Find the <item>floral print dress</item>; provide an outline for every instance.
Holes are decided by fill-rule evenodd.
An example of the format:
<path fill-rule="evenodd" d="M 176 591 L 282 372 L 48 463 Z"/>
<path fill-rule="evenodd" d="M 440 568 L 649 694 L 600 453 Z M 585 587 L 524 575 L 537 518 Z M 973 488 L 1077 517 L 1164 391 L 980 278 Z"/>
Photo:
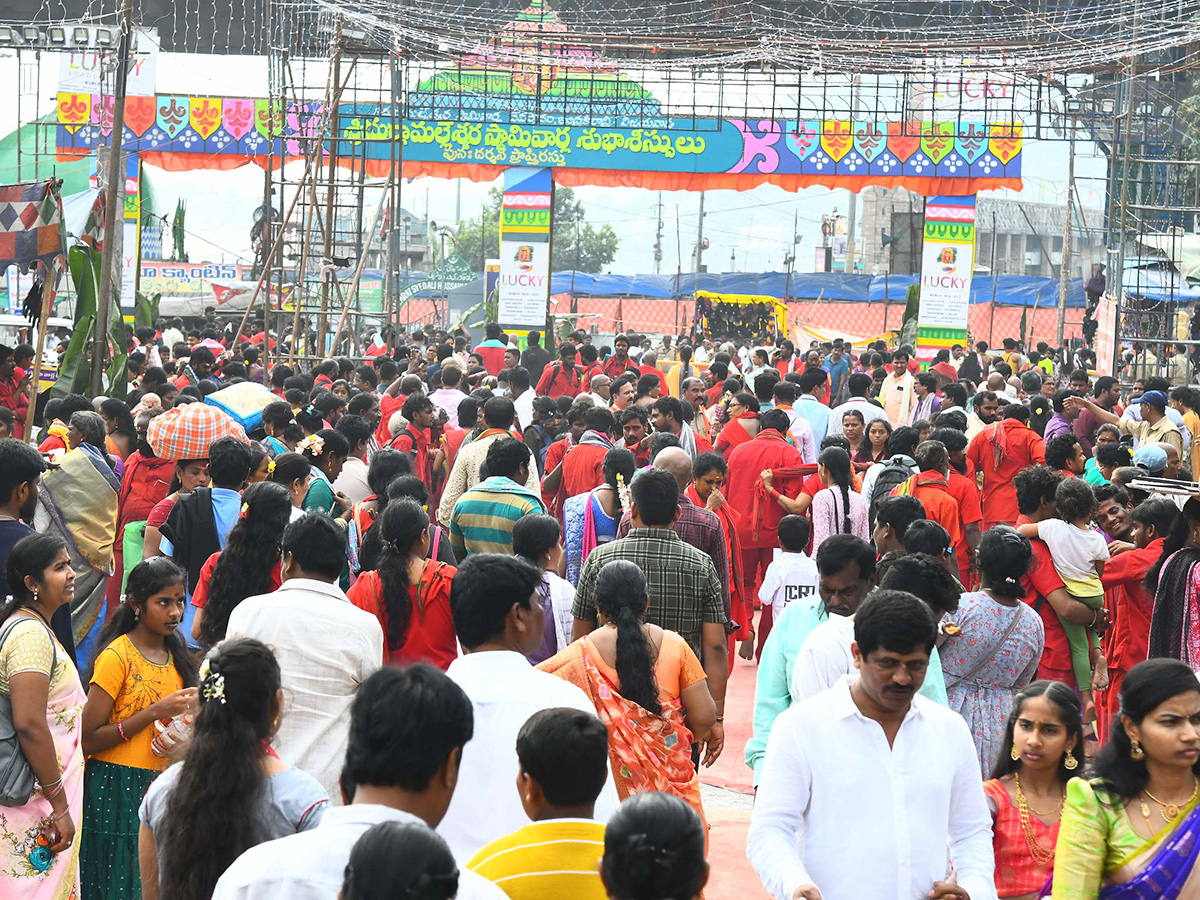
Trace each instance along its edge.
<path fill-rule="evenodd" d="M 1044 648 L 1044 626 L 1038 614 L 1024 601 L 1010 607 L 997 602 L 986 591 L 963 593 L 954 621 L 960 631 L 947 638 L 939 648 L 950 708 L 961 714 L 969 726 L 977 748 L 982 776 L 988 778 L 1000 748 L 1014 693 L 1033 679 Z"/>
<path fill-rule="evenodd" d="M 0 648 L 0 693 L 9 696 L 9 677 L 23 672 L 38 671 L 51 675 L 47 708 L 47 721 L 62 771 L 62 784 L 77 834 L 72 846 L 53 856 L 39 832 L 39 823 L 53 813 L 51 805 L 36 787 L 25 805 L 18 807 L 0 807 L 0 896 L 6 900 L 75 900 L 79 895 L 79 830 L 83 809 L 84 767 L 79 721 L 86 697 L 77 674 L 66 653 L 40 621 L 30 618 L 14 627 Z"/>

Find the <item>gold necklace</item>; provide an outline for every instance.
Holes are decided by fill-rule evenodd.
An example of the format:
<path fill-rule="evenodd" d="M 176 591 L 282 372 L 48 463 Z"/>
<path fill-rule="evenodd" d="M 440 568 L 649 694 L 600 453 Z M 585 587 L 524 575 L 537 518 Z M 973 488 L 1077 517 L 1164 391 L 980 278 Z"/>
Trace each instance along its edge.
<path fill-rule="evenodd" d="M 1169 803 L 1163 801 L 1154 796 L 1144 788 L 1142 793 L 1160 807 L 1160 814 L 1164 821 L 1168 824 L 1178 817 L 1182 808 L 1191 804 L 1200 794 L 1200 780 L 1194 777 L 1194 788 L 1188 799 L 1181 804 Z M 1148 822 L 1150 813 L 1148 806 L 1143 799 L 1140 804 L 1142 813 Z"/>
<path fill-rule="evenodd" d="M 1030 808 L 1020 784 L 1019 774 L 1014 775 L 1018 806 L 1019 818 L 1030 855 L 1040 864 L 1044 865 L 1052 861 L 1055 855 L 1054 847 L 1047 849 L 1039 841 L 1033 830 L 1030 818 Z M 1056 810 L 1046 814 L 1036 813 L 1039 817 L 1061 811 L 1065 800 L 1064 791 Z"/>

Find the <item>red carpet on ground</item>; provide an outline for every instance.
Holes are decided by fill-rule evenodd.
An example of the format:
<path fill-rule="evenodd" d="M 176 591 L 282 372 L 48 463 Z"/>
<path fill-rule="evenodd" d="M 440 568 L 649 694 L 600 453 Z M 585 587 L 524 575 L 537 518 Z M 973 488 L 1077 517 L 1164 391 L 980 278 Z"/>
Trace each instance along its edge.
<path fill-rule="evenodd" d="M 751 808 L 728 808 L 739 804 L 710 802 L 705 806 L 710 829 L 710 881 L 704 893 L 706 900 L 770 900 L 746 856 L 746 840 Z M 752 773 L 745 763 L 744 748 L 752 733 L 753 705 L 757 664 L 737 658 L 726 693 L 725 744 L 722 754 L 711 768 L 700 768 L 700 779 L 705 784 L 747 795 L 753 795 Z"/>

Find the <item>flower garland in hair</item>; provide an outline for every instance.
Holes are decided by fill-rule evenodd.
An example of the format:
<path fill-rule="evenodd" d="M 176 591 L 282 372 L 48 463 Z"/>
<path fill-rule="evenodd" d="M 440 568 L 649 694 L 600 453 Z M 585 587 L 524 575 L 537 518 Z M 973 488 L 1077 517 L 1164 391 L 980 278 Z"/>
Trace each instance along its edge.
<path fill-rule="evenodd" d="M 225 680 L 222 674 L 213 672 L 210 658 L 206 658 L 202 663 L 198 672 L 202 696 L 207 700 L 217 699 L 223 706 L 226 702 L 225 689 Z"/>
<path fill-rule="evenodd" d="M 243 503 L 240 508 L 237 518 L 240 520 L 244 520 L 248 515 L 250 508 L 248 503 Z"/>
<path fill-rule="evenodd" d="M 622 509 L 627 510 L 631 508 L 631 499 L 629 489 L 626 484 L 622 473 L 618 472 L 616 476 L 618 498 Z"/>
<path fill-rule="evenodd" d="M 272 459 L 268 461 L 267 472 L 268 476 L 273 475 L 276 468 L 276 460 Z"/>
<path fill-rule="evenodd" d="M 324 447 L 324 439 L 316 434 L 305 437 L 296 448 L 302 454 L 307 450 L 312 450 L 312 456 L 316 457 L 322 455 Z"/>

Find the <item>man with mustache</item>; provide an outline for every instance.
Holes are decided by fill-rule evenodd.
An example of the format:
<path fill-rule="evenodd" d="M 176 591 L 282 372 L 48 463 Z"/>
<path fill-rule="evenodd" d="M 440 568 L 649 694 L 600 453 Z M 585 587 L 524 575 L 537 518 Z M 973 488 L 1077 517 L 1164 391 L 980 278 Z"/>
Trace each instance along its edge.
<path fill-rule="evenodd" d="M 771 896 L 793 900 L 858 900 L 883 897 L 928 897 L 932 900 L 992 900 L 996 897 L 990 816 L 982 787 L 976 750 L 964 719 L 915 693 L 923 685 L 937 636 L 935 616 L 923 601 L 905 591 L 879 590 L 864 602 L 854 617 L 852 652 L 857 674 L 783 712 L 775 722 L 766 750 L 747 842 L 747 855 Z M 955 883 L 945 881 L 950 858 L 953 862 Z M 840 592 L 832 608 L 844 605 Z M 820 593 L 827 593 L 823 572 Z"/>

